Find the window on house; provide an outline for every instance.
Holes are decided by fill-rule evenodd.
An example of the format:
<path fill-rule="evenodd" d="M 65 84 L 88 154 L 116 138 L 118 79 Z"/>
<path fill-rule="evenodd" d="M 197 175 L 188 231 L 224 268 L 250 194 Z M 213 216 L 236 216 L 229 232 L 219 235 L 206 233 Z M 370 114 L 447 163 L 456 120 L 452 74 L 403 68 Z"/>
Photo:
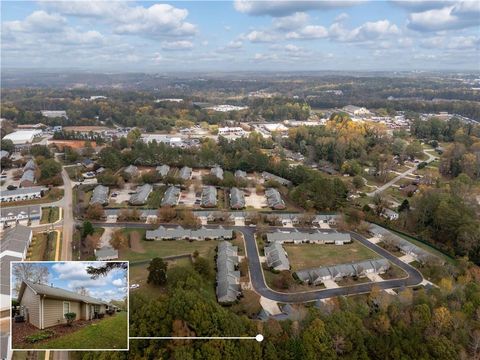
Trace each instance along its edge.
<path fill-rule="evenodd" d="M 70 302 L 63 302 L 63 312 L 65 318 L 65 314 L 70 312 Z"/>

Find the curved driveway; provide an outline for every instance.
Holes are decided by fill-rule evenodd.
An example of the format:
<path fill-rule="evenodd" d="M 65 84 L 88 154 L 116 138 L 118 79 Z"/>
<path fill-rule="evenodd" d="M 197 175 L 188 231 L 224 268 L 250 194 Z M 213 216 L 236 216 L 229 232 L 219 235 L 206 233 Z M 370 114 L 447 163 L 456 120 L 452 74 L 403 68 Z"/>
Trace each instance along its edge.
<path fill-rule="evenodd" d="M 383 289 L 388 289 L 419 285 L 423 280 L 421 273 L 415 268 L 401 261 L 395 256 L 381 247 L 369 241 L 362 236 L 354 232 L 350 232 L 352 238 L 358 241 L 367 247 L 403 270 L 408 276 L 402 279 L 395 279 L 372 283 L 368 283 L 329 289 L 320 289 L 303 292 L 287 293 L 275 291 L 268 287 L 265 280 L 255 237 L 256 227 L 251 227 L 223 226 L 224 228 L 239 231 L 243 234 L 251 282 L 254 289 L 259 295 L 271 300 L 284 303 L 301 303 L 319 300 L 337 296 L 342 296 L 366 293 L 370 292 L 373 286 Z M 127 226 L 137 228 L 152 228 L 151 224 L 138 223 L 134 224 L 130 223 L 101 223 L 94 226 L 111 227 L 116 227 Z M 333 232 L 334 230 L 321 229 L 322 231 L 329 232 Z M 219 226 L 208 225 L 207 228 L 215 228 Z M 178 225 L 162 224 L 165 227 Z M 294 230 L 292 229 L 282 228 L 282 230 Z"/>

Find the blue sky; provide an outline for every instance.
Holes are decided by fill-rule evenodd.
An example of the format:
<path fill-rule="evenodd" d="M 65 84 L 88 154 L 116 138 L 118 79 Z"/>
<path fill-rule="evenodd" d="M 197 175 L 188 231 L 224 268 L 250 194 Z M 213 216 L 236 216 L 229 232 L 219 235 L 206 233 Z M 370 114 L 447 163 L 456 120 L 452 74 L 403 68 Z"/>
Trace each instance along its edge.
<path fill-rule="evenodd" d="M 227 1 L 126 2 L 122 1 L 18 1 L 2 2 L 2 64 L 6 68 L 80 69 L 84 70 L 165 72 L 173 71 L 304 70 L 480 70 L 480 1 L 463 1 L 261 1 L 235 0 Z"/>
<path fill-rule="evenodd" d="M 86 272 L 86 268 L 90 265 L 96 267 L 102 266 L 103 262 L 40 262 L 33 265 L 47 267 L 49 272 L 49 279 L 48 284 L 74 292 L 76 288 L 85 287 L 88 291 L 90 296 L 108 301 L 115 300 L 122 300 L 127 294 L 128 289 L 127 282 L 127 275 L 126 270 L 115 269 L 109 272 L 106 276 L 95 279 L 91 279 L 90 275 Z M 13 278 L 12 284 L 16 284 L 16 279 Z"/>

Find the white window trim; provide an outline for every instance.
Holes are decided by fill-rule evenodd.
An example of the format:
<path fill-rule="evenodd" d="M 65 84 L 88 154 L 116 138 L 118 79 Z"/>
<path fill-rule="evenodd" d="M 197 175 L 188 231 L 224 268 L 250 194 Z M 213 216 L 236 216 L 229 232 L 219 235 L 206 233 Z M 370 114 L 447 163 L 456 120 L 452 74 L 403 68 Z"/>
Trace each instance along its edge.
<path fill-rule="evenodd" d="M 69 313 L 71 308 L 70 306 L 70 302 L 68 301 L 63 301 L 62 308 L 63 313 L 63 317 L 65 318 L 65 314 L 66 314 L 64 309 L 65 309 L 64 305 L 67 304 L 68 304 L 68 309 L 67 313 Z"/>

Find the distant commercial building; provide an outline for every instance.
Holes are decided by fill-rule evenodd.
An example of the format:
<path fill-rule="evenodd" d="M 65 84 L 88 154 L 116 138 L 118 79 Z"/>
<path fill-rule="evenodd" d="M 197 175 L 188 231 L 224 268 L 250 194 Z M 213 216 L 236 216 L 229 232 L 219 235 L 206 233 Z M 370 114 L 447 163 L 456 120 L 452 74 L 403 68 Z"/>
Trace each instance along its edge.
<path fill-rule="evenodd" d="M 369 110 L 364 107 L 360 107 L 352 105 L 348 105 L 344 107 L 343 106 L 342 110 L 347 113 L 351 115 L 356 116 L 362 117 L 363 116 L 369 115 L 371 114 Z"/>
<path fill-rule="evenodd" d="M 101 185 L 97 185 L 93 191 L 90 201 L 90 205 L 97 204 L 103 205 L 107 205 L 108 203 L 109 187 L 108 187 Z"/>
<path fill-rule="evenodd" d="M 282 246 L 279 242 L 273 242 L 264 248 L 265 256 L 267 260 L 267 265 L 272 268 L 279 271 L 285 270 L 289 270 L 290 266 L 288 258 L 286 253 Z"/>
<path fill-rule="evenodd" d="M 43 131 L 39 130 L 19 130 L 6 135 L 3 138 L 3 140 L 10 140 L 12 141 L 14 145 L 20 145 L 31 144 L 35 138 L 41 135 Z"/>
<path fill-rule="evenodd" d="M 217 256 L 216 263 L 217 267 L 216 286 L 216 292 L 218 303 L 231 303 L 236 301 L 241 294 L 240 279 L 240 271 L 236 270 L 238 263 L 238 248 L 225 241 L 219 243 L 217 250 Z"/>
<path fill-rule="evenodd" d="M 237 210 L 245 208 L 245 197 L 243 191 L 235 187 L 230 190 L 230 207 Z"/>
<path fill-rule="evenodd" d="M 144 185 L 137 187 L 137 188 L 134 194 L 132 194 L 128 202 L 132 205 L 144 205 L 147 201 L 148 197 L 152 191 L 153 189 L 152 185 L 148 184 L 144 184 Z"/>
<path fill-rule="evenodd" d="M 242 137 L 246 135 L 247 133 L 243 128 L 239 127 L 220 127 L 218 130 L 218 135 L 221 136 L 237 136 Z"/>
<path fill-rule="evenodd" d="M 282 199 L 280 194 L 277 189 L 272 188 L 270 188 L 265 191 L 265 195 L 267 200 L 267 203 L 269 207 L 275 210 L 282 210 L 286 208 L 286 206 L 283 200 Z"/>
<path fill-rule="evenodd" d="M 170 186 L 166 191 L 163 197 L 161 202 L 161 206 L 176 206 L 178 202 L 180 193 L 180 189 L 179 188 L 174 186 Z"/>
<path fill-rule="evenodd" d="M 292 182 L 288 180 L 278 176 L 265 171 L 263 173 L 262 171 L 262 176 L 265 181 L 270 181 L 268 180 L 274 181 L 282 185 L 287 186 L 291 186 L 292 184 Z"/>
<path fill-rule="evenodd" d="M 170 166 L 166 165 L 156 166 L 156 171 L 158 172 L 160 176 L 165 177 L 167 176 L 170 170 Z"/>
<path fill-rule="evenodd" d="M 216 207 L 217 205 L 217 189 L 213 186 L 204 186 L 202 190 L 201 201 L 201 206 L 207 208 L 212 207 Z"/>
<path fill-rule="evenodd" d="M 10 190 L 0 191 L 0 202 L 11 202 L 29 200 L 37 199 L 42 197 L 44 193 L 47 189 L 39 186 L 37 187 L 20 188 L 15 190 Z"/>
<path fill-rule="evenodd" d="M 49 118 L 58 118 L 62 117 L 68 119 L 68 117 L 66 113 L 66 111 L 60 110 L 43 110 L 45 111 L 41 111 L 42 116 Z"/>

